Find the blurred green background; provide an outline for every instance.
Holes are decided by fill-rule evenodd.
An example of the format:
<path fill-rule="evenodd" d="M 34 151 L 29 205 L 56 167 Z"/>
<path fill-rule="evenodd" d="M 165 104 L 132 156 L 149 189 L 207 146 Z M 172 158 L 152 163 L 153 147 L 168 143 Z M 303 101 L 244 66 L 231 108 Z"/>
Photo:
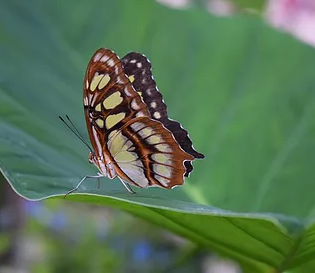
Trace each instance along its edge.
<path fill-rule="evenodd" d="M 287 262 L 287 255 L 295 244 L 296 235 L 311 228 L 314 217 L 315 109 L 315 55 L 314 48 L 268 25 L 263 16 L 269 9 L 263 1 L 182 1 L 185 7 L 181 9 L 171 8 L 152 0 L 122 1 L 75 1 L 3 0 L 0 4 L 0 165 L 2 173 L 2 207 L 0 211 L 0 272 L 75 272 L 204 272 L 229 273 L 240 272 L 238 265 L 224 261 L 212 254 L 212 250 L 236 259 L 244 272 L 269 272 L 275 268 L 296 267 L 311 260 L 315 250 L 308 244 L 304 244 L 312 250 L 298 259 Z M 101 47 L 110 48 L 121 57 L 131 51 L 141 52 L 151 60 L 155 79 L 168 107 L 169 116 L 181 122 L 188 131 L 196 149 L 206 155 L 206 160 L 194 161 L 194 171 L 183 187 L 168 191 L 161 189 L 136 189 L 137 195 L 129 195 L 117 180 L 103 179 L 99 190 L 96 181 L 86 181 L 77 194 L 70 195 L 68 200 L 81 201 L 82 204 L 61 200 L 63 195 L 77 184 L 82 176 L 96 173 L 96 168 L 88 164 L 86 147 L 70 133 L 58 119 L 58 115 L 69 115 L 85 138 L 88 139 L 84 121 L 82 99 L 82 82 L 87 63 L 95 50 Z M 187 241 L 157 227 L 163 227 L 193 241 Z M 314 263 L 296 272 L 313 272 Z M 48 197 L 55 199 L 42 202 L 31 202 Z M 147 223 L 130 215 L 131 213 L 152 223 Z M 94 206 L 89 204 L 104 205 L 107 208 Z"/>

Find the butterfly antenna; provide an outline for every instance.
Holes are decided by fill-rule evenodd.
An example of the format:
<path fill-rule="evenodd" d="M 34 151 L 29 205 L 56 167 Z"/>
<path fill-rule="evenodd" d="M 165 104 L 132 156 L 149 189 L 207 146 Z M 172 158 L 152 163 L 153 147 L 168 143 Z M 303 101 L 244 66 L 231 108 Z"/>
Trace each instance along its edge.
<path fill-rule="evenodd" d="M 59 118 L 72 132 L 74 134 L 85 144 L 90 151 L 91 152 L 93 153 L 93 151 L 90 146 L 89 146 L 87 142 L 81 135 L 74 124 L 73 123 L 68 116 L 67 114 L 66 117 L 69 122 L 72 126 L 72 128 L 60 115 Z"/>
<path fill-rule="evenodd" d="M 83 139 L 82 135 L 80 133 L 72 121 L 67 114 L 66 117 L 69 122 L 72 126 L 72 128 L 76 131 L 77 135 L 78 135 Z"/>

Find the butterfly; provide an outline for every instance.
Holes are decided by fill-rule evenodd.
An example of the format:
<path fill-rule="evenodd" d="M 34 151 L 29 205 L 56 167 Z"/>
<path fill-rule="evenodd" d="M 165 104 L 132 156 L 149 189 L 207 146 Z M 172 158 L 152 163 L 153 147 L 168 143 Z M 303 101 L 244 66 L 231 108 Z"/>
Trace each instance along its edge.
<path fill-rule="evenodd" d="M 129 192 L 134 192 L 129 185 L 133 185 L 142 188 L 154 186 L 169 189 L 184 183 L 184 178 L 189 176 L 193 168 L 191 162 L 197 158 L 204 158 L 204 155 L 195 150 L 186 130 L 176 121 L 169 119 L 167 113 L 167 108 L 152 76 L 151 62 L 143 55 L 135 52 L 131 52 L 121 59 L 110 49 L 101 48 L 94 53 L 88 65 L 84 80 L 83 104 L 86 123 L 89 136 L 93 149 L 90 149 L 89 162 L 95 165 L 99 171 L 97 175 L 85 176 L 71 192 L 77 189 L 86 178 L 94 178 L 107 177 L 111 179 L 118 177 Z"/>

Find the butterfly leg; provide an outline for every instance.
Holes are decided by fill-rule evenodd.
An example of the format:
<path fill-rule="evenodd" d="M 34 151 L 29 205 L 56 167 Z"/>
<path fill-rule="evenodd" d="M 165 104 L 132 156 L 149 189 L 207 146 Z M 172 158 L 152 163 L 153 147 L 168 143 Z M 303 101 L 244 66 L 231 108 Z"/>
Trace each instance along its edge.
<path fill-rule="evenodd" d="M 85 176 L 77 185 L 77 186 L 65 194 L 64 198 L 65 198 L 70 194 L 76 191 L 87 178 L 97 178 L 99 180 L 100 177 L 103 177 L 103 175 L 97 174 L 99 175 L 95 175 Z"/>
<path fill-rule="evenodd" d="M 129 184 L 124 181 L 118 176 L 118 178 L 119 178 L 121 182 L 127 190 L 129 193 L 134 194 L 137 192 L 133 191 Z"/>

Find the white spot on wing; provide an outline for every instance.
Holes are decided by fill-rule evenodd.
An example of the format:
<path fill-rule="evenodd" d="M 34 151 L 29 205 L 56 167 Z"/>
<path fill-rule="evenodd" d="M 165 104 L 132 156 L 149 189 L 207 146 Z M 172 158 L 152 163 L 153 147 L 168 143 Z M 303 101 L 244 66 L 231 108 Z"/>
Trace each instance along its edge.
<path fill-rule="evenodd" d="M 88 98 L 86 97 L 84 97 L 84 106 L 88 106 Z"/>
<path fill-rule="evenodd" d="M 113 60 L 114 59 L 109 59 L 107 62 L 108 66 L 113 67 L 115 64 Z"/>
<path fill-rule="evenodd" d="M 153 118 L 160 119 L 161 118 L 161 114 L 160 113 L 156 111 L 157 112 L 154 112 L 153 116 L 155 117 Z"/>
<path fill-rule="evenodd" d="M 157 103 L 154 101 L 153 102 L 152 101 L 150 105 L 152 108 L 156 108 L 157 107 Z"/>
<path fill-rule="evenodd" d="M 120 76 L 117 76 L 117 83 L 122 84 L 124 84 L 125 83 Z"/>
<path fill-rule="evenodd" d="M 129 97 L 133 96 L 131 95 L 133 94 L 129 91 L 127 85 L 124 89 L 125 94 Z"/>
<path fill-rule="evenodd" d="M 109 56 L 105 55 L 100 59 L 100 61 L 105 63 L 109 58 Z"/>
<path fill-rule="evenodd" d="M 93 61 L 95 62 L 99 61 L 102 55 L 101 53 L 97 53 L 94 57 Z"/>
<path fill-rule="evenodd" d="M 136 117 L 144 117 L 145 116 L 144 112 L 141 111 L 136 113 Z"/>
<path fill-rule="evenodd" d="M 139 61 L 137 64 L 138 69 L 139 68 L 143 67 L 142 66 L 142 65 Z"/>
<path fill-rule="evenodd" d="M 136 99 L 133 99 L 131 103 L 131 107 L 132 109 L 137 111 L 138 109 L 139 111 L 140 107 L 137 102 Z"/>
<path fill-rule="evenodd" d="M 134 59 L 129 62 L 131 63 L 136 63 L 136 61 L 138 60 Z"/>

